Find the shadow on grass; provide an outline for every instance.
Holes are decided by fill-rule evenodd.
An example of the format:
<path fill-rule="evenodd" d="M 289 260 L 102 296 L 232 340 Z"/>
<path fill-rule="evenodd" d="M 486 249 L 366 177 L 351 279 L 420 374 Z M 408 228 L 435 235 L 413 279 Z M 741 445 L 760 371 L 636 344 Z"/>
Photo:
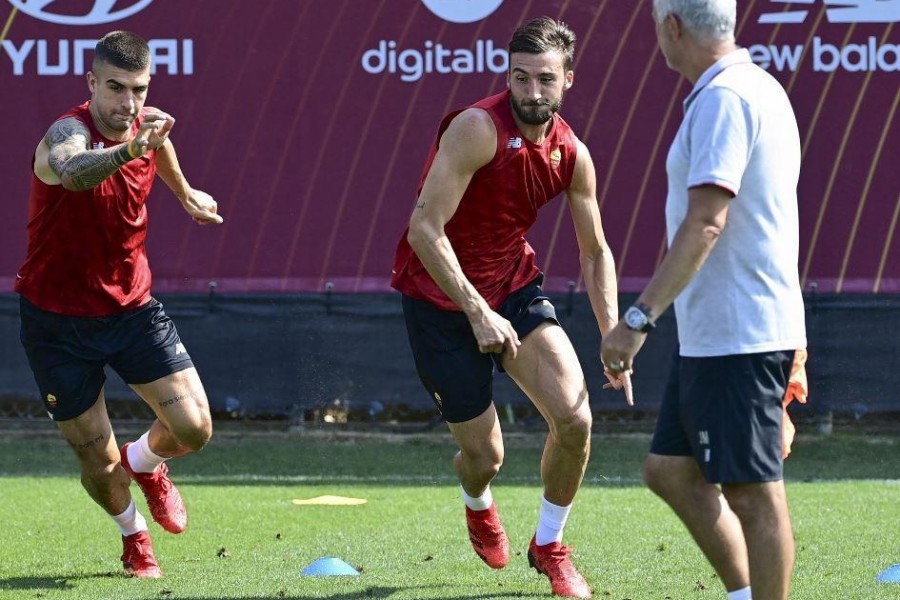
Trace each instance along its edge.
<path fill-rule="evenodd" d="M 119 572 L 103 572 L 98 573 L 71 575 L 62 575 L 54 577 L 12 577 L 4 579 L 0 579 L 0 591 L 19 590 L 33 590 L 37 591 L 62 590 L 72 590 L 75 586 L 69 581 L 106 578 L 118 578 L 124 576 Z"/>
<path fill-rule="evenodd" d="M 348 590 L 335 593 L 329 596 L 296 594 L 285 590 L 274 595 L 260 596 L 215 596 L 216 600 L 338 600 L 389 599 L 397 592 L 408 592 L 415 589 L 420 591 L 415 596 L 421 600 L 439 600 L 471 600 L 474 596 L 482 600 L 532 597 L 532 595 L 521 592 L 508 592 L 486 593 L 480 592 L 475 596 L 468 594 L 456 596 L 449 596 L 442 594 L 430 595 L 427 590 L 435 586 L 415 586 L 393 587 L 376 586 L 352 591 Z M 76 575 L 64 575 L 56 577 L 13 577 L 0 580 L 0 591 L 25 590 L 38 592 L 53 591 L 75 591 L 76 587 L 72 582 L 82 580 L 102 578 L 121 578 L 125 576 L 117 571 Z M 164 591 L 159 596 L 164 598 L 171 593 L 180 600 L 210 600 L 209 596 L 185 596 Z"/>
<path fill-rule="evenodd" d="M 469 594 L 454 596 L 449 596 L 441 594 L 429 595 L 427 587 L 419 586 L 411 587 L 373 587 L 352 591 L 343 591 L 329 596 L 315 595 L 301 595 L 289 594 L 272 596 L 234 597 L 216 597 L 216 600 L 320 600 L 351 600 L 374 599 L 388 599 L 398 592 L 409 592 L 414 589 L 419 591 L 415 596 L 420 600 L 471 600 L 475 598 L 482 600 L 517 598 L 534 598 L 533 594 L 528 594 L 521 592 L 485 593 L 479 592 L 475 595 Z M 178 600 L 211 600 L 207 597 L 194 597 L 178 596 Z"/>

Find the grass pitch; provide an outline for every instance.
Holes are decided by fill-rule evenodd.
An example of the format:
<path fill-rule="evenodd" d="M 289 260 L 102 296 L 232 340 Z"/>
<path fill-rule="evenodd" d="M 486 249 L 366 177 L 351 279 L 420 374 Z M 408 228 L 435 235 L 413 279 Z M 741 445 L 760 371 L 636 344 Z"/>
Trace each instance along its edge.
<path fill-rule="evenodd" d="M 176 537 L 151 524 L 156 553 L 167 577 L 157 581 L 130 580 L 120 575 L 121 542 L 116 528 L 81 488 L 71 452 L 59 436 L 9 433 L 0 442 L 0 600 L 253 599 L 497 599 L 550 598 L 548 581 L 528 568 L 525 550 L 535 527 L 541 492 L 538 470 L 543 434 L 507 435 L 506 462 L 493 488 L 514 552 L 509 567 L 493 572 L 476 557 L 468 545 L 461 502 L 450 462 L 455 448 L 446 433 L 401 436 L 345 435 L 312 431 L 297 433 L 219 433 L 201 454 L 172 461 L 172 475 L 189 504 L 189 530 Z M 900 439 L 890 433 L 873 436 L 839 434 L 822 438 L 800 436 L 785 467 L 798 552 L 792 599 L 900 599 L 900 584 L 876 583 L 876 574 L 900 560 Z M 649 441 L 648 435 L 594 435 L 592 461 L 566 530 L 565 542 L 575 547 L 573 558 L 595 590 L 595 598 L 618 600 L 724 599 L 723 588 L 677 518 L 640 483 L 640 465 Z M 339 557 L 362 572 L 358 577 L 305 577 L 299 571 L 314 560 L 326 556 Z M 367 499 L 362 506 L 296 506 L 291 501 L 328 494 Z M 150 519 L 140 492 L 133 486 L 139 508 Z"/>

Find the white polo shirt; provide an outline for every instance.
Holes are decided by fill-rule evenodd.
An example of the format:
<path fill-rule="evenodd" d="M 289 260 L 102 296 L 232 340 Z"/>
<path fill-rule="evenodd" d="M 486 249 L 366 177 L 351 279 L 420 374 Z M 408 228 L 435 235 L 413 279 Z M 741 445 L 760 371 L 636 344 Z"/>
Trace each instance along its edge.
<path fill-rule="evenodd" d="M 800 141 L 796 121 L 788 97 L 779 83 L 765 71 L 753 63 L 747 49 L 739 49 L 725 56 L 703 73 L 684 103 L 685 116 L 667 157 L 668 189 L 666 215 L 669 245 L 688 212 L 688 189 L 710 183 L 729 190 L 736 196 L 729 203 L 726 226 L 704 265 L 675 301 L 681 356 L 705 357 L 799 349 L 806 347 L 804 308 L 798 272 L 799 236 L 797 189 L 800 165 Z"/>

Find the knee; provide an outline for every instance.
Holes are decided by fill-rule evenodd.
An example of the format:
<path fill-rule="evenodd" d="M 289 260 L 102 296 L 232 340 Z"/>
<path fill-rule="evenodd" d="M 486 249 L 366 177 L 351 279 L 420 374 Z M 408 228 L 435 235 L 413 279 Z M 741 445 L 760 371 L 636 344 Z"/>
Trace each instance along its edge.
<path fill-rule="evenodd" d="M 653 455 L 648 455 L 644 462 L 642 473 L 645 484 L 651 491 L 660 496 L 664 496 L 665 489 L 667 488 L 667 479 L 665 470 L 660 461 L 656 459 Z"/>
<path fill-rule="evenodd" d="M 128 475 L 123 471 L 117 469 L 118 463 L 112 460 L 98 460 L 81 461 L 81 477 L 82 483 L 86 485 L 90 483 L 92 487 L 107 488 L 111 487 L 115 484 L 116 480 L 124 475 L 124 479 L 128 479 Z"/>
<path fill-rule="evenodd" d="M 207 418 L 203 418 L 189 428 L 180 431 L 176 434 L 178 440 L 181 445 L 187 448 L 192 452 L 198 451 L 205 447 L 212 437 L 212 426 L 211 419 Z"/>
<path fill-rule="evenodd" d="M 454 457 L 454 461 L 457 471 L 464 472 L 481 480 L 490 481 L 497 475 L 503 463 L 504 457 L 504 451 L 502 446 L 496 447 L 487 444 L 486 447 L 475 452 L 465 450 L 461 449 Z"/>
<path fill-rule="evenodd" d="M 668 457 L 650 454 L 645 459 L 642 472 L 644 482 L 650 490 L 663 499 L 667 499 L 681 493 L 685 490 L 689 491 L 694 488 L 694 483 L 705 483 L 696 480 L 695 474 L 692 469 L 685 468 Z"/>
<path fill-rule="evenodd" d="M 589 450 L 592 422 L 592 416 L 589 410 L 581 410 L 568 418 L 563 420 L 556 421 L 550 424 L 552 433 L 556 439 L 557 443 L 568 451 L 576 453 L 585 453 Z"/>
<path fill-rule="evenodd" d="M 470 462 L 472 469 L 480 479 L 492 480 L 499 472 L 504 460 L 504 453 L 502 448 L 492 448 L 491 451 L 479 454 L 471 458 Z"/>
<path fill-rule="evenodd" d="M 761 483 L 759 484 L 727 484 L 722 486 L 723 493 L 731 509 L 743 522 L 752 520 L 758 516 L 776 513 L 778 508 L 786 503 L 782 488 L 776 485 Z"/>

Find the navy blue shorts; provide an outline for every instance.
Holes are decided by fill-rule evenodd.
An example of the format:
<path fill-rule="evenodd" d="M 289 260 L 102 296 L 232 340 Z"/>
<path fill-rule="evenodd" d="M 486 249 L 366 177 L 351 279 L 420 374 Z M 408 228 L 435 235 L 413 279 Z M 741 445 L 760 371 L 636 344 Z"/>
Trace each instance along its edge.
<path fill-rule="evenodd" d="M 172 322 L 164 313 L 162 304 L 154 299 L 139 308 L 108 317 L 72 317 L 42 310 L 20 296 L 20 336 L 47 412 L 56 421 L 64 421 L 77 417 L 95 405 L 106 379 L 104 368 L 108 364 L 127 384 L 145 384 L 193 366 Z"/>
<path fill-rule="evenodd" d="M 419 377 L 444 418 L 448 423 L 462 423 L 481 415 L 491 404 L 494 366 L 503 372 L 499 354 L 485 354 L 480 352 L 467 317 L 462 312 L 441 310 L 429 302 L 403 295 L 402 301 L 409 339 Z M 498 314 L 510 321 L 521 340 L 546 320 L 559 324 L 553 305 L 542 290 L 543 275 L 527 285 L 512 293 L 497 310 Z"/>
<path fill-rule="evenodd" d="M 651 446 L 651 453 L 670 456 L 693 456 L 709 483 L 755 483 L 781 480 L 783 475 L 782 440 L 783 402 L 794 354 L 793 350 L 762 353 L 702 358 L 676 356 L 664 394 Z"/>

